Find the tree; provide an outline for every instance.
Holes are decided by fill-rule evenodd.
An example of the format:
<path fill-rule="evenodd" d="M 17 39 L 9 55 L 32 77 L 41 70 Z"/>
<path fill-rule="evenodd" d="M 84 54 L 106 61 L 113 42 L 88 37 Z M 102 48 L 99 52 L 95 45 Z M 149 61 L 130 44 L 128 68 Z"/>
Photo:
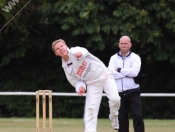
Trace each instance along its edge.
<path fill-rule="evenodd" d="M 98 57 L 107 65 L 110 57 L 118 51 L 118 40 L 122 35 L 126 35 L 130 36 L 133 44 L 132 50 L 140 55 L 142 59 L 142 69 L 146 74 L 146 78 L 144 82 L 141 86 L 143 92 L 175 92 L 174 88 L 175 84 L 174 81 L 175 75 L 173 74 L 175 70 L 175 58 L 174 54 L 175 48 L 174 40 L 175 36 L 175 24 L 174 0 L 162 0 L 158 1 L 140 0 L 126 1 L 118 0 L 92 0 L 88 1 L 84 0 L 75 0 L 43 1 L 40 0 L 36 1 L 31 1 L 0 33 L 0 83 L 1 91 L 34 91 L 40 89 L 52 89 L 53 91 L 64 92 L 74 92 L 74 88 L 68 88 L 72 87 L 67 81 L 61 68 L 61 60 L 57 58 L 54 55 L 51 49 L 51 43 L 55 40 L 61 38 L 65 40 L 69 47 L 77 45 L 85 47 L 91 52 Z M 0 15 L 1 24 L 0 29 L 29 1 L 25 0 L 16 4 L 8 14 L 1 10 Z M 9 110 L 14 106 L 13 99 L 9 99 L 6 104 L 2 98 L 0 104 L 4 109 L 4 111 Z M 2 9 L 7 3 L 4 0 L 0 2 L 0 8 Z M 75 103 L 82 103 L 74 100 L 72 101 L 67 101 L 66 104 Z M 154 109 L 153 106 L 148 107 L 144 110 Z M 161 113 L 160 114 L 161 116 L 170 117 Z M 54 107 L 56 109 L 61 103 Z M 36 102 L 35 101 L 30 103 L 32 104 Z M 105 101 L 102 105 L 105 105 Z M 66 105 L 63 109 L 66 109 Z M 81 113 L 77 111 L 76 113 Z"/>

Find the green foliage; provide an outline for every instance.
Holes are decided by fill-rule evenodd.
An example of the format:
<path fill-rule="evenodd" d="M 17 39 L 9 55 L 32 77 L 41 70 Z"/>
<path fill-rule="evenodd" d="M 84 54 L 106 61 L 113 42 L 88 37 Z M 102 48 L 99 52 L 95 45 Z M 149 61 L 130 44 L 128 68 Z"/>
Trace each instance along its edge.
<path fill-rule="evenodd" d="M 141 85 L 142 89 L 142 92 L 165 92 L 170 93 L 175 92 L 174 88 L 175 84 L 174 80 L 175 64 L 175 58 L 174 54 L 175 50 L 175 21 L 174 0 L 163 0 L 159 1 L 141 0 L 126 1 L 118 0 L 92 0 L 88 1 L 84 0 L 77 0 L 41 1 L 31 1 L 12 21 L 8 21 L 27 3 L 27 0 L 21 2 L 8 13 L 1 10 L 0 15 L 0 28 L 6 27 L 0 32 L 0 83 L 1 91 L 35 91 L 39 89 L 50 89 L 56 92 L 75 92 L 74 88 L 68 83 L 62 68 L 61 67 L 61 60 L 52 53 L 51 44 L 54 40 L 61 38 L 65 40 L 69 47 L 74 46 L 82 46 L 88 48 L 89 51 L 98 57 L 108 66 L 110 56 L 114 54 L 118 51 L 118 40 L 122 35 L 126 35 L 130 36 L 133 45 L 131 50 L 137 53 L 142 57 L 142 66 L 143 70 L 146 74 L 146 81 Z M 30 116 L 34 114 L 34 109 L 27 106 L 23 108 L 24 103 L 34 105 L 35 103 L 32 98 L 17 98 L 15 104 L 12 98 L 0 98 L 0 105 L 2 109 L 0 112 L 1 116 Z M 84 101 L 74 100 L 71 98 L 60 98 L 54 105 L 54 109 L 57 111 L 55 116 L 69 116 L 65 111 L 68 107 L 73 108 L 71 112 L 72 117 L 81 116 L 83 107 L 79 110 L 72 104 L 82 105 Z M 160 116 L 163 118 L 170 118 L 171 109 L 165 113 L 162 112 L 157 114 L 156 117 Z M 105 107 L 100 115 L 101 116 L 108 112 L 106 101 L 103 101 L 101 105 Z M 146 110 L 157 108 L 159 108 L 158 105 L 147 105 L 146 106 Z M 1 9 L 8 3 L 4 0 L 1 0 L 0 5 Z M 32 113 L 25 113 L 25 109 L 30 109 Z M 167 100 L 169 105 L 173 104 L 168 98 Z M 146 111 L 145 116 L 149 117 L 148 111 Z M 17 113 L 11 111 L 13 107 Z M 6 22 L 10 23 L 5 26 Z"/>

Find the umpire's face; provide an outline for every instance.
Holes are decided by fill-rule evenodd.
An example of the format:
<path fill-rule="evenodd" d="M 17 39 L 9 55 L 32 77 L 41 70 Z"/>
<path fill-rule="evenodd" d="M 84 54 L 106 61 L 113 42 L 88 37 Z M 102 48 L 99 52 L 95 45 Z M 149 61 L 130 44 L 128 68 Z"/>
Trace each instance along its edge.
<path fill-rule="evenodd" d="M 127 54 L 129 52 L 132 45 L 131 41 L 130 43 L 130 38 L 126 37 L 122 37 L 120 40 L 119 45 L 120 50 L 122 54 Z"/>

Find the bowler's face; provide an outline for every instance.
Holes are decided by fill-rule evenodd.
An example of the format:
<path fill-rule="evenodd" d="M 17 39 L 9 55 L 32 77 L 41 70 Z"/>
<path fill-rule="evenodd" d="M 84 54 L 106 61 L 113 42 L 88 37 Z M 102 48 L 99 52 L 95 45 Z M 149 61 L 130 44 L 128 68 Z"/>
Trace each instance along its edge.
<path fill-rule="evenodd" d="M 62 57 L 67 56 L 68 52 L 67 51 L 67 45 L 61 42 L 59 42 L 55 44 L 54 47 L 54 51 L 55 55 Z"/>

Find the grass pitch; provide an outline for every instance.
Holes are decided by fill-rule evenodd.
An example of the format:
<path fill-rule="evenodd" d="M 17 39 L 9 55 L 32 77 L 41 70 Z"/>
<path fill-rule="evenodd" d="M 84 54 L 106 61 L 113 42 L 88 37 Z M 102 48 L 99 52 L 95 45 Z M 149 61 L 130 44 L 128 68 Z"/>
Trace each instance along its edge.
<path fill-rule="evenodd" d="M 35 132 L 36 130 L 36 125 L 35 118 L 0 118 L 0 132 Z M 53 132 L 84 132 L 84 126 L 83 119 L 61 118 L 55 119 L 54 117 L 53 122 Z M 175 132 L 175 120 L 150 120 L 146 119 L 144 120 L 145 124 L 145 132 Z M 98 119 L 98 123 L 97 130 L 99 132 L 118 132 L 111 128 L 109 119 Z M 134 132 L 132 124 L 132 120 L 130 120 L 130 132 Z M 42 132 L 42 119 L 40 119 L 40 132 Z M 47 118 L 47 132 L 49 132 L 49 121 Z"/>

